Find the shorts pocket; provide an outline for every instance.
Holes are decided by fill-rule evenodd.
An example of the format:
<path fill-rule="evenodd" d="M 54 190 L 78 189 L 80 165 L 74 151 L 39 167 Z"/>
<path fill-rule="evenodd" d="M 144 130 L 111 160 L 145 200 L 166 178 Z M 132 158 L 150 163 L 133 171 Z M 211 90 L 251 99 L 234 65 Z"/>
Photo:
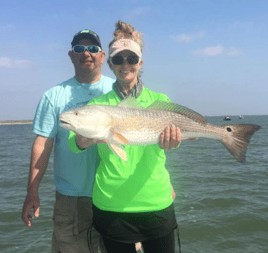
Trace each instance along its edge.
<path fill-rule="evenodd" d="M 56 238 L 57 241 L 68 242 L 73 242 L 79 239 L 79 236 L 77 226 L 77 219 L 76 219 L 74 214 L 73 213 L 69 214 L 61 213 L 54 211 L 53 222 L 54 220 L 54 234 Z"/>

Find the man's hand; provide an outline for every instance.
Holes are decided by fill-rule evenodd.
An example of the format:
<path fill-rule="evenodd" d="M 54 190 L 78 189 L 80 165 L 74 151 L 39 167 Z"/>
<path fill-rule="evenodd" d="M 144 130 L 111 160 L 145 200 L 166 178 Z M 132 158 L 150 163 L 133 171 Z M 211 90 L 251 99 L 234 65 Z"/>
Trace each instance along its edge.
<path fill-rule="evenodd" d="M 40 213 L 40 201 L 38 195 L 38 191 L 39 185 L 44 174 L 46 170 L 51 152 L 53 147 L 53 143 L 54 139 L 41 136 L 37 135 L 35 139 L 32 147 L 30 167 L 29 176 L 29 180 L 27 190 L 27 195 L 24 202 L 21 217 L 26 226 L 31 227 L 33 222 L 31 220 L 35 217 L 39 217 Z M 34 216 L 31 215 L 29 211 L 33 209 L 34 212 Z"/>
<path fill-rule="evenodd" d="M 32 219 L 36 218 L 34 217 L 38 218 L 40 214 L 40 201 L 38 195 L 32 194 L 27 194 L 26 199 L 25 199 L 22 211 L 22 215 L 21 218 L 26 226 L 31 227 L 32 225 Z M 33 208 L 34 216 L 31 215 L 30 212 Z"/>
<path fill-rule="evenodd" d="M 76 142 L 79 148 L 83 149 L 95 144 L 102 143 L 107 143 L 107 141 L 105 140 L 101 140 L 89 138 L 83 136 L 78 134 L 77 132 L 76 134 Z"/>
<path fill-rule="evenodd" d="M 159 143 L 160 148 L 165 149 L 171 149 L 177 147 L 181 141 L 181 133 L 180 129 L 173 125 L 165 128 L 163 132 L 160 134 Z"/>

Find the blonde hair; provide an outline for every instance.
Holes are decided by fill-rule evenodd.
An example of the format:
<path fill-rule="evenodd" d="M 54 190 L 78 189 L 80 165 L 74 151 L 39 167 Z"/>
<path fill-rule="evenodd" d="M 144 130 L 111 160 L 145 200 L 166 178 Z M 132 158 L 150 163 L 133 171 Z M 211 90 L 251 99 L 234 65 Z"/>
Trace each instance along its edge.
<path fill-rule="evenodd" d="M 113 34 L 114 38 L 109 44 L 109 47 L 115 42 L 118 40 L 123 39 L 130 39 L 136 42 L 140 46 L 141 50 L 142 53 L 143 49 L 143 41 L 142 34 L 139 32 L 135 30 L 133 26 L 123 21 L 120 20 L 116 22 L 115 26 L 115 30 Z M 139 80 L 141 77 L 142 71 L 143 70 L 139 69 L 138 78 Z M 109 58 L 107 61 L 109 62 Z"/>
<path fill-rule="evenodd" d="M 134 41 L 139 44 L 142 53 L 143 49 L 143 45 L 142 34 L 139 32 L 135 30 L 133 26 L 123 21 L 120 20 L 116 22 L 115 26 L 115 30 L 113 34 L 114 38 L 109 44 L 109 48 L 115 41 L 122 39 L 130 39 Z"/>

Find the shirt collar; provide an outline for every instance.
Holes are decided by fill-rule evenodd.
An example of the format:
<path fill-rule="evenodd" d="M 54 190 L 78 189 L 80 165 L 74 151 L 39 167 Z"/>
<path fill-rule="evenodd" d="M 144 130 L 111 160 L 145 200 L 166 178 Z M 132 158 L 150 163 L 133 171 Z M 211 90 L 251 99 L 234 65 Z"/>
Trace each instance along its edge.
<path fill-rule="evenodd" d="M 122 100 L 127 98 L 131 96 L 136 97 L 134 98 L 138 98 L 141 93 L 143 89 L 143 84 L 141 80 L 139 78 L 137 82 L 134 86 L 133 86 L 129 94 L 124 93 L 126 92 L 121 91 L 121 89 L 117 83 L 116 81 L 113 85 L 113 89 Z"/>

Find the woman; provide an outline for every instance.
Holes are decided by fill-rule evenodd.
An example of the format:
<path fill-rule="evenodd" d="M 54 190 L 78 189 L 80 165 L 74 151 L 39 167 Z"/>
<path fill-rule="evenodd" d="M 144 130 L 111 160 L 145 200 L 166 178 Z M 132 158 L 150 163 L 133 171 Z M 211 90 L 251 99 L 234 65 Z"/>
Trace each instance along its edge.
<path fill-rule="evenodd" d="M 101 233 L 108 253 L 119 252 L 136 252 L 134 243 L 141 242 L 145 253 L 175 253 L 174 230 L 177 226 L 173 205 L 172 192 L 169 174 L 165 168 L 166 157 L 163 149 L 172 148 L 178 146 L 181 137 L 179 129 L 172 126 L 165 129 L 160 136 L 159 145 L 135 146 L 124 146 L 129 160 L 125 161 L 115 155 L 103 141 L 84 138 L 71 132 L 69 138 L 69 146 L 74 152 L 78 152 L 98 142 L 98 149 L 101 160 L 97 170 L 93 190 L 93 216 L 95 228 Z M 153 92 L 144 87 L 140 79 L 140 70 L 143 63 L 142 56 L 142 43 L 141 34 L 130 25 L 118 20 L 114 34 L 114 39 L 109 45 L 109 57 L 108 62 L 109 66 L 116 76 L 116 81 L 111 92 L 92 100 L 89 104 L 98 104 L 117 105 L 122 100 L 130 96 L 134 96 L 139 104 L 146 108 L 156 100 L 169 101 L 166 95 Z"/>

